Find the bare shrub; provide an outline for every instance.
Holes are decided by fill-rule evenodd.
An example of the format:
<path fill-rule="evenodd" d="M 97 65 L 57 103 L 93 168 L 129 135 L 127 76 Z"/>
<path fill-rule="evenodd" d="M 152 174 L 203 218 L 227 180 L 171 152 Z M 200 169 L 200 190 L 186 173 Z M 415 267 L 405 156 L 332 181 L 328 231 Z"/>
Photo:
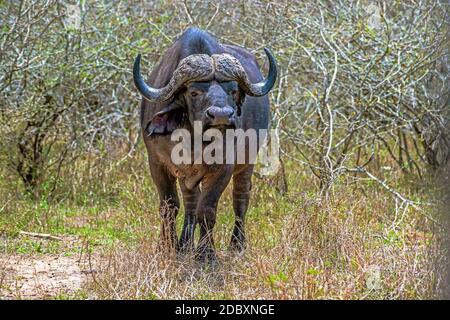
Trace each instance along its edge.
<path fill-rule="evenodd" d="M 326 193 L 343 174 L 368 171 L 368 163 L 379 167 L 392 165 L 384 160 L 385 153 L 399 169 L 421 176 L 427 164 L 437 168 L 448 156 L 448 137 L 441 133 L 448 119 L 445 109 L 448 105 L 448 3 L 444 1 L 422 1 L 417 5 L 408 1 L 394 4 L 385 2 L 323 1 L 262 1 L 238 2 L 231 6 L 229 2 L 174 1 L 147 4 L 131 1 L 120 1 L 113 3 L 94 2 L 66 5 L 56 1 L 32 2 L 23 0 L 3 4 L 0 8 L 0 18 L 4 26 L 0 40 L 0 50 L 3 62 L 0 95 L 3 147 L 10 150 L 3 159 L 22 180 L 27 190 L 38 193 L 41 188 L 55 190 L 61 170 L 80 154 L 96 152 L 108 158 L 122 141 L 127 145 L 125 152 L 131 156 L 139 139 L 137 94 L 132 89 L 130 66 L 136 53 L 142 52 L 152 65 L 157 62 L 165 47 L 189 25 L 197 25 L 214 33 L 222 41 L 252 48 L 259 56 L 264 46 L 272 47 L 281 67 L 279 86 L 272 94 L 274 105 L 273 127 L 280 129 L 284 138 L 284 157 L 289 157 L 308 167 L 320 182 L 321 189 Z"/>
<path fill-rule="evenodd" d="M 145 18 L 140 7 L 135 10 L 131 3 L 125 6 L 95 2 L 76 5 L 65 5 L 59 1 L 24 1 L 3 2 L 0 8 L 0 20 L 3 27 L 0 40 L 0 53 L 2 57 L 0 91 L 2 149 L 8 151 L 2 154 L 2 159 L 14 173 L 20 177 L 27 191 L 37 196 L 42 193 L 51 194 L 57 186 L 61 171 L 66 170 L 76 157 L 91 153 L 107 157 L 118 140 L 128 145 L 127 152 L 132 151 L 138 141 L 137 102 L 132 98 L 137 96 L 130 90 L 129 65 L 136 53 L 152 45 L 143 39 Z"/>

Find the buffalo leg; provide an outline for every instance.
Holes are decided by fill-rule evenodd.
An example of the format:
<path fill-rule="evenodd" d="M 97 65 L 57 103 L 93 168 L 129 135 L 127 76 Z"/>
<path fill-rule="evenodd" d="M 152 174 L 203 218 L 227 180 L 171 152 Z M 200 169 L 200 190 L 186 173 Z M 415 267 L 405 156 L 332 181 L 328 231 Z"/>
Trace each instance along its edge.
<path fill-rule="evenodd" d="M 176 249 L 177 245 L 176 222 L 176 217 L 178 213 L 179 205 L 179 200 L 176 185 L 176 178 L 166 171 L 162 166 L 154 164 L 150 164 L 150 169 L 153 180 L 158 190 L 160 201 L 160 205 L 159 212 L 162 220 L 161 229 L 161 241 L 163 246 Z"/>
<path fill-rule="evenodd" d="M 244 250 L 246 241 L 245 234 L 244 224 L 245 220 L 245 215 L 247 211 L 249 203 L 251 186 L 251 178 L 253 170 L 253 165 L 247 165 L 240 170 L 235 173 L 233 177 L 233 207 L 235 215 L 235 224 L 232 235 L 230 243 L 230 249 L 240 252 Z"/>
<path fill-rule="evenodd" d="M 197 205 L 200 193 L 199 187 L 196 187 L 192 190 L 187 188 L 183 182 L 180 182 L 180 186 L 183 196 L 183 200 L 185 211 L 184 223 L 178 246 L 178 247 L 181 252 L 185 252 L 193 249 L 194 245 L 194 235 L 196 224 L 196 219 L 195 212 Z"/>
<path fill-rule="evenodd" d="M 225 166 L 223 169 L 214 174 L 205 177 L 202 182 L 202 189 L 199 201 L 196 210 L 197 221 L 200 228 L 200 237 L 197 249 L 197 259 L 201 261 L 213 261 L 216 259 L 213 236 L 213 230 L 216 220 L 216 216 L 217 206 L 219 199 L 230 180 L 232 172 L 232 166 Z"/>

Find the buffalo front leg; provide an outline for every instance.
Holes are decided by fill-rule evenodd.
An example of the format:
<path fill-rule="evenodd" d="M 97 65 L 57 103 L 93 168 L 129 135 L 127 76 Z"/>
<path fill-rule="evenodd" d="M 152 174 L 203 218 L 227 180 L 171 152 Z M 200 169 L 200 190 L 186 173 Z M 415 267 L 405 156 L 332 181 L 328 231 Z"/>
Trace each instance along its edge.
<path fill-rule="evenodd" d="M 205 176 L 202 182 L 202 189 L 199 201 L 196 210 L 196 215 L 200 230 L 200 237 L 197 249 L 197 260 L 204 262 L 217 260 L 216 259 L 213 236 L 213 230 L 216 220 L 217 206 L 219 199 L 230 180 L 232 172 L 232 166 L 224 165 L 225 166 L 213 174 Z"/>
<path fill-rule="evenodd" d="M 235 224 L 231 238 L 230 245 L 230 249 L 236 251 L 241 252 L 245 249 L 246 241 L 244 225 L 245 220 L 245 216 L 248 208 L 250 196 L 251 186 L 251 178 L 253 171 L 253 165 L 247 165 L 235 173 L 233 177 L 233 207 L 235 215 Z"/>
<path fill-rule="evenodd" d="M 176 221 L 176 217 L 178 213 L 179 205 L 179 200 L 176 185 L 176 178 L 171 175 L 163 166 L 150 163 L 150 169 L 153 180 L 157 188 L 160 200 L 159 213 L 162 220 L 160 236 L 162 248 L 177 249 Z"/>
<path fill-rule="evenodd" d="M 182 192 L 185 211 L 184 223 L 181 235 L 179 240 L 178 247 L 181 252 L 185 252 L 193 250 L 194 246 L 194 236 L 196 224 L 196 218 L 195 213 L 198 201 L 200 194 L 200 190 L 198 186 L 193 189 L 188 189 L 183 182 L 180 182 L 180 188 Z"/>

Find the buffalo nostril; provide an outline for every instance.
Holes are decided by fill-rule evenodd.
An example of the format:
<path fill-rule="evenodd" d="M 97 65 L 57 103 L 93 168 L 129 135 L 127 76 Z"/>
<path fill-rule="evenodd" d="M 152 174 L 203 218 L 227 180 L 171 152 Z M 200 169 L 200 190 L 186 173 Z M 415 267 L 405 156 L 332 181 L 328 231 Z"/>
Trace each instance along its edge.
<path fill-rule="evenodd" d="M 234 115 L 234 109 L 228 106 L 223 107 L 211 106 L 205 112 L 207 117 L 213 120 L 215 124 L 227 124 L 233 119 Z"/>
<path fill-rule="evenodd" d="M 207 116 L 208 116 L 213 119 L 215 118 L 215 116 L 213 112 L 211 111 L 213 110 L 207 109 L 206 112 Z"/>

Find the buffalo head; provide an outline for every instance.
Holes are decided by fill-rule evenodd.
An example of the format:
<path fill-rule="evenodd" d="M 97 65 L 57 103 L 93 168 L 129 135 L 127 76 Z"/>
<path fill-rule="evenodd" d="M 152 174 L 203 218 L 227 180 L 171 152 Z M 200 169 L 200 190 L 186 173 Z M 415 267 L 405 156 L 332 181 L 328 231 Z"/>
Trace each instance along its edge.
<path fill-rule="evenodd" d="M 188 56 L 180 61 L 170 80 L 164 88 L 153 88 L 144 81 L 140 72 L 140 54 L 135 60 L 133 72 L 135 85 L 144 98 L 151 102 L 160 103 L 171 101 L 165 108 L 154 115 L 149 132 L 163 133 L 173 131 L 180 121 L 180 115 L 172 112 L 183 110 L 192 126 L 195 121 L 202 121 L 204 128 L 213 127 L 236 127 L 236 117 L 240 117 L 241 107 L 246 95 L 258 97 L 266 95 L 272 88 L 275 82 L 277 74 L 276 62 L 270 50 L 265 48 L 265 52 L 269 60 L 269 72 L 267 78 L 257 83 L 251 83 L 247 74 L 240 62 L 230 54 L 215 54 L 211 56 L 204 54 L 195 54 Z"/>

